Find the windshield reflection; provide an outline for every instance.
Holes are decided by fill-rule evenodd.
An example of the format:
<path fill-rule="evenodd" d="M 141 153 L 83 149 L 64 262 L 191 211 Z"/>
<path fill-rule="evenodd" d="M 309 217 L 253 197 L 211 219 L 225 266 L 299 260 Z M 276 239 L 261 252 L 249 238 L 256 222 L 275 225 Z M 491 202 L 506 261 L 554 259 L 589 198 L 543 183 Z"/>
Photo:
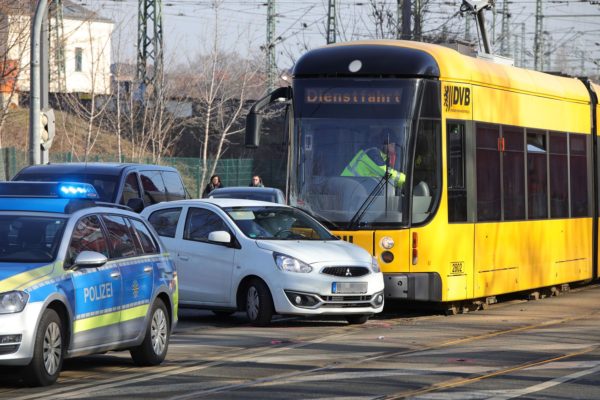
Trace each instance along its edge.
<path fill-rule="evenodd" d="M 328 220 L 346 228 L 352 222 L 352 229 L 376 225 L 398 224 L 402 222 L 403 198 L 404 184 L 407 179 L 406 155 L 411 122 L 406 119 L 361 119 L 305 118 L 298 121 L 297 127 L 299 134 L 297 165 L 295 171 L 296 177 L 290 198 L 291 204 L 305 209 L 325 223 Z"/>
<path fill-rule="evenodd" d="M 257 207 L 230 207 L 224 209 L 241 231 L 248 237 L 252 239 L 285 240 L 339 240 L 321 225 L 305 213 L 299 210 L 287 207 Z"/>
<path fill-rule="evenodd" d="M 66 219 L 60 218 L 14 215 L 0 215 L 0 262 L 50 262 L 54 260 L 60 244 Z"/>

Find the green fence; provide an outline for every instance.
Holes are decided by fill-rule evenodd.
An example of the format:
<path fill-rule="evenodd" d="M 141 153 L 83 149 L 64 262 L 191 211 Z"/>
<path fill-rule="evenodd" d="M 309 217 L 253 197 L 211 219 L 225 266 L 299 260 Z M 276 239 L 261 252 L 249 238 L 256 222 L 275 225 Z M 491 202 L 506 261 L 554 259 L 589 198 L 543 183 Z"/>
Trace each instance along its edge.
<path fill-rule="evenodd" d="M 220 159 L 217 164 L 216 173 L 220 176 L 224 186 L 248 186 L 253 173 L 254 159 Z M 178 169 L 190 194 L 194 197 L 200 197 L 204 188 L 200 187 L 203 168 L 200 160 L 196 158 L 187 158 L 169 157 L 161 159 L 161 164 L 174 167 Z M 14 148 L 1 148 L 0 153 L 0 180 L 9 180 L 21 169 L 29 164 L 28 159 L 28 153 Z M 50 152 L 50 162 L 69 162 L 74 161 L 71 153 L 54 153 Z M 88 157 L 90 162 L 118 162 L 118 156 L 95 156 Z M 149 158 L 138 162 L 149 164 L 155 163 Z M 209 160 L 208 169 L 208 175 L 214 163 Z M 125 159 L 121 162 L 131 162 L 131 160 Z M 205 179 L 208 181 L 209 175 Z"/>

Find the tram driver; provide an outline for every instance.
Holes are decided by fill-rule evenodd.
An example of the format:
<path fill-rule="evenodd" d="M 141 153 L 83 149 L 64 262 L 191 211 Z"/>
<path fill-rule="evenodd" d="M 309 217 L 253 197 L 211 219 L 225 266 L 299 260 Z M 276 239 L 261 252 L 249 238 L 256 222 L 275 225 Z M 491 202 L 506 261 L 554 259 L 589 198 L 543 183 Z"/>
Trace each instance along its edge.
<path fill-rule="evenodd" d="M 382 178 L 387 172 L 390 182 L 394 183 L 396 187 L 401 187 L 404 183 L 406 179 L 406 175 L 396 169 L 396 162 L 399 162 L 396 152 L 396 144 L 394 139 L 395 135 L 390 129 L 383 129 L 376 138 L 375 142 L 379 146 L 359 150 L 342 172 L 340 176 L 359 177 L 369 177 Z"/>

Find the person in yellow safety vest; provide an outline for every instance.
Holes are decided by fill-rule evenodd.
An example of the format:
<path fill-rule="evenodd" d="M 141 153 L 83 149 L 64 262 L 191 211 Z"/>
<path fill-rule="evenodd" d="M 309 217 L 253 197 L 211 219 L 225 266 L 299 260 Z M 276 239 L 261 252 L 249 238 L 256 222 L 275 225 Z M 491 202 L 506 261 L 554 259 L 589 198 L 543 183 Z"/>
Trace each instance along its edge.
<path fill-rule="evenodd" d="M 386 151 L 382 151 L 375 147 L 370 148 L 366 150 L 360 150 L 345 168 L 340 176 L 369 177 L 383 177 L 386 172 L 386 162 L 389 156 L 389 163 L 387 163 L 387 172 L 391 181 L 398 187 L 404 184 L 406 178 L 405 174 L 393 168 L 396 159 L 395 144 L 391 142 L 384 147 Z"/>

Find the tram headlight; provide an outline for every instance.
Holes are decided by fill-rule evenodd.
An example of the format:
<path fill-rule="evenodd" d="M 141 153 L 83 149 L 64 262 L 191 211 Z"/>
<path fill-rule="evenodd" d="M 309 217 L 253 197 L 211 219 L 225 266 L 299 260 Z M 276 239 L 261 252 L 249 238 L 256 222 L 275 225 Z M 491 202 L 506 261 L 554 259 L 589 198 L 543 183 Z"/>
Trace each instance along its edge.
<path fill-rule="evenodd" d="M 386 236 L 385 236 L 381 238 L 380 242 L 380 246 L 384 249 L 389 250 L 393 248 L 395 244 L 395 243 L 392 237 Z"/>

